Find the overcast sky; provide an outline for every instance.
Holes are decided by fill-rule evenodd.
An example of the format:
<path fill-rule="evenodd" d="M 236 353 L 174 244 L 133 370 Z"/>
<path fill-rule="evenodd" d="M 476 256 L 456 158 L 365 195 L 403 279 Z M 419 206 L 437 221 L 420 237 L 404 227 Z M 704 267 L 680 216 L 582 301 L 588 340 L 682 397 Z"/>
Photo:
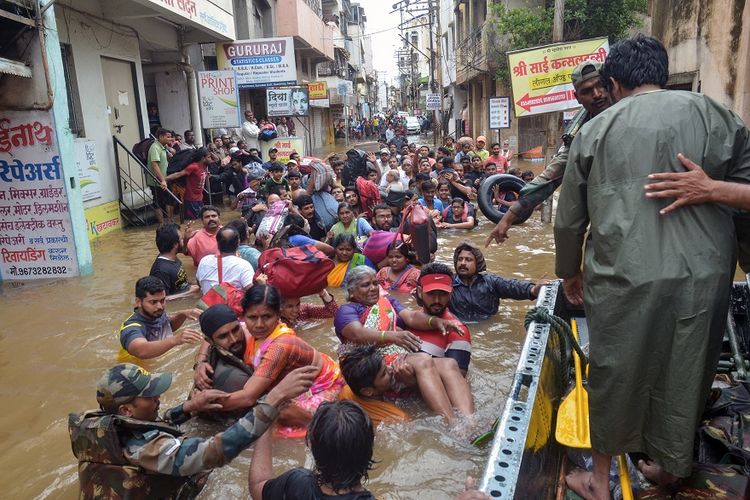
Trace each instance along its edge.
<path fill-rule="evenodd" d="M 396 78 L 397 72 L 394 54 L 396 47 L 400 45 L 398 35 L 399 16 L 397 12 L 390 14 L 393 5 L 398 0 L 357 0 L 364 9 L 367 20 L 365 24 L 365 34 L 372 34 L 373 64 L 378 73 L 378 78 L 381 86 L 384 78 L 383 72 L 388 72 L 385 77 L 389 84 Z"/>

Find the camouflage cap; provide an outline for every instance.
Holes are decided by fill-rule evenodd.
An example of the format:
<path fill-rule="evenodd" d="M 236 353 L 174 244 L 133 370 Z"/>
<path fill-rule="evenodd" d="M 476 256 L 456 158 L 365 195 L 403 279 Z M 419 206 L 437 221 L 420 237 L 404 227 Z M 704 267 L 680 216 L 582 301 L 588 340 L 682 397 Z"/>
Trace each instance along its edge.
<path fill-rule="evenodd" d="M 126 403 L 137 397 L 154 397 L 162 394 L 171 386 L 172 378 L 172 373 L 150 373 L 135 364 L 123 363 L 114 366 L 104 373 L 97 384 L 97 400 L 103 410 L 108 411 L 115 411 L 119 405 Z"/>
<path fill-rule="evenodd" d="M 571 77 L 573 85 L 576 87 L 581 83 L 591 78 L 599 77 L 599 72 L 601 69 L 602 63 L 594 60 L 587 60 L 578 65 L 573 71 Z"/>

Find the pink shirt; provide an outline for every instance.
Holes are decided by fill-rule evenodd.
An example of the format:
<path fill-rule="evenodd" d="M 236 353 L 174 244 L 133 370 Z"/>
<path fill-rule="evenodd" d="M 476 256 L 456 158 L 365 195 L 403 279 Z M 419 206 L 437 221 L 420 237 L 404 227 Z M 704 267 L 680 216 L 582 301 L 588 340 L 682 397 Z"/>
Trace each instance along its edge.
<path fill-rule="evenodd" d="M 215 234 L 210 234 L 203 228 L 198 231 L 187 243 L 187 249 L 189 254 L 192 258 L 195 266 L 197 267 L 201 259 L 205 256 L 211 254 L 215 255 L 218 254 L 218 246 Z"/>

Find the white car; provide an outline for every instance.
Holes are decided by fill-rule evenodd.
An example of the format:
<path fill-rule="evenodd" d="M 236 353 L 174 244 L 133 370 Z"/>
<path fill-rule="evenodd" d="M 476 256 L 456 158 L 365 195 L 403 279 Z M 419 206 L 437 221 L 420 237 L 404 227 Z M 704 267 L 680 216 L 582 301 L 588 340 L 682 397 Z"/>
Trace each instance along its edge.
<path fill-rule="evenodd" d="M 408 134 L 419 134 L 421 130 L 421 126 L 419 121 L 416 117 L 412 116 L 407 116 L 405 122 L 405 126 Z"/>

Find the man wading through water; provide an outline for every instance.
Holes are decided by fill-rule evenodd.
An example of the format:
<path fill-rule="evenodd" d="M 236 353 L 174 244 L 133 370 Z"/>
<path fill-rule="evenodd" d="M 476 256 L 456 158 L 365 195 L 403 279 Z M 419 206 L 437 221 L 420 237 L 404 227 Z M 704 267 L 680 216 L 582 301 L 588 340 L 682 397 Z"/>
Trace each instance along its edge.
<path fill-rule="evenodd" d="M 600 72 L 616 104 L 583 126 L 571 146 L 555 223 L 556 271 L 570 302 L 584 305 L 590 336 L 590 367 L 588 383 L 593 472 L 579 471 L 569 474 L 566 484 L 586 499 L 608 499 L 611 456 L 632 452 L 645 452 L 651 459 L 638 463 L 645 476 L 656 483 L 671 484 L 692 472 L 694 435 L 711 386 L 720 353 L 736 259 L 736 240 L 730 208 L 717 204 L 686 206 L 664 218 L 660 213 L 670 202 L 644 197 L 642 185 L 650 173 L 682 171 L 678 153 L 697 161 L 713 179 L 749 183 L 750 175 L 750 133 L 737 116 L 708 97 L 691 92 L 663 90 L 668 78 L 668 57 L 664 46 L 655 38 L 640 35 L 614 45 Z"/>

